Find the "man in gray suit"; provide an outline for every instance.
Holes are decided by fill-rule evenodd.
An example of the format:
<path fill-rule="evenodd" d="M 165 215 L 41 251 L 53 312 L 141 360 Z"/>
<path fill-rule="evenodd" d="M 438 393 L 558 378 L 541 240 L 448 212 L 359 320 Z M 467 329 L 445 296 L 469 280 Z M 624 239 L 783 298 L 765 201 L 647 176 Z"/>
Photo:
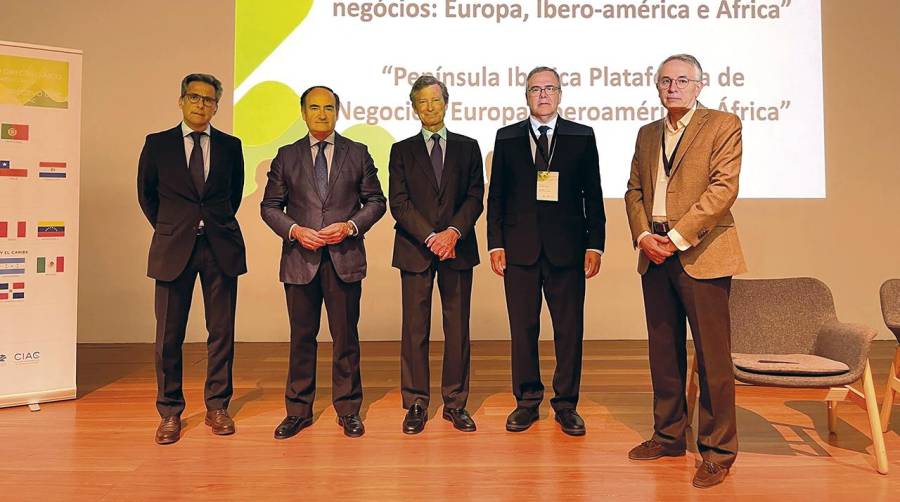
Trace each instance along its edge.
<path fill-rule="evenodd" d="M 261 207 L 262 219 L 283 240 L 279 279 L 285 286 L 291 337 L 290 361 L 285 395 L 287 416 L 275 430 L 275 439 L 288 439 L 312 423 L 312 409 L 315 392 L 317 341 L 323 299 L 333 340 L 333 400 L 339 423 L 348 437 L 360 437 L 365 431 L 359 412 L 362 399 L 362 389 L 359 366 L 359 343 L 357 325 L 360 311 L 361 283 L 366 274 L 366 256 L 362 237 L 386 212 L 386 200 L 377 177 L 377 170 L 366 146 L 343 137 L 334 131 L 339 107 L 339 97 L 327 86 L 313 86 L 301 95 L 301 112 L 310 134 L 280 149 L 272 162 Z"/>

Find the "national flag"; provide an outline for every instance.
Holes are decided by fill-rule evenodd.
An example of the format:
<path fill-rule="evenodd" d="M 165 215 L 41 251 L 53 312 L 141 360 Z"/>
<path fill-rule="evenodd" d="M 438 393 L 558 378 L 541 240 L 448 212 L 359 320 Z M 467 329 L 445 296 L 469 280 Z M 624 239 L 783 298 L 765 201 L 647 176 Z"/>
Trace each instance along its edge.
<path fill-rule="evenodd" d="M 55 274 L 64 272 L 64 256 L 59 256 L 55 257 L 37 257 L 37 267 L 36 272 L 40 274 Z"/>
<path fill-rule="evenodd" d="M 0 139 L 15 140 L 20 140 L 24 141 L 29 139 L 29 125 L 23 124 L 14 124 L 2 123 L 0 126 Z"/>
<path fill-rule="evenodd" d="M 0 276 L 17 275 L 21 275 L 25 273 L 25 256 L 19 257 L 0 257 Z"/>
<path fill-rule="evenodd" d="M 66 162 L 40 162 L 39 165 L 40 170 L 39 173 L 39 178 L 50 179 L 65 179 L 67 175 L 66 172 Z"/>
<path fill-rule="evenodd" d="M 7 160 L 0 160 L 0 177 L 27 177 L 27 169 L 21 168 L 11 168 L 11 161 Z"/>
<path fill-rule="evenodd" d="M 65 226 L 63 221 L 38 221 L 37 226 L 37 237 L 65 237 Z"/>
<path fill-rule="evenodd" d="M 25 300 L 25 282 L 12 282 L 11 296 L 11 300 L 15 301 L 18 300 Z"/>
<path fill-rule="evenodd" d="M 15 282 L 11 283 L 7 282 L 0 282 L 0 301 L 21 300 L 25 300 L 25 282 Z"/>
<path fill-rule="evenodd" d="M 0 221 L 0 238 L 15 239 L 26 237 L 26 222 L 24 221 L 11 222 L 7 221 Z M 12 223 L 15 223 L 16 227 L 14 233 L 10 228 Z"/>

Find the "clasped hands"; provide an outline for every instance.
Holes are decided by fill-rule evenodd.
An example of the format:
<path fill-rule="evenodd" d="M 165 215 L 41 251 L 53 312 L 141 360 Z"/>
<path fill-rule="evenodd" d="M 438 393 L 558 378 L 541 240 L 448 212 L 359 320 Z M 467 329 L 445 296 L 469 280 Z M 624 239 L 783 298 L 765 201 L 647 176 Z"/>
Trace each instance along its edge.
<path fill-rule="evenodd" d="M 674 254 L 678 250 L 669 237 L 653 234 L 648 234 L 639 241 L 638 245 L 642 252 L 654 263 L 658 265 L 663 263 L 666 259 Z"/>
<path fill-rule="evenodd" d="M 352 225 L 348 222 L 338 222 L 327 226 L 321 230 L 317 231 L 307 227 L 294 226 L 291 231 L 291 237 L 298 242 L 305 248 L 309 250 L 314 251 L 326 245 L 334 245 L 339 243 L 352 234 Z"/>
<path fill-rule="evenodd" d="M 598 275 L 602 260 L 602 255 L 594 251 L 586 251 L 584 258 L 584 271 L 586 280 Z M 502 277 L 505 276 L 505 271 L 507 266 L 505 253 L 505 249 L 495 249 L 490 255 L 491 268 L 494 273 Z"/>
<path fill-rule="evenodd" d="M 441 261 L 456 258 L 455 247 L 460 235 L 450 227 L 440 232 L 435 233 L 427 242 L 426 244 L 430 251 L 436 255 Z"/>

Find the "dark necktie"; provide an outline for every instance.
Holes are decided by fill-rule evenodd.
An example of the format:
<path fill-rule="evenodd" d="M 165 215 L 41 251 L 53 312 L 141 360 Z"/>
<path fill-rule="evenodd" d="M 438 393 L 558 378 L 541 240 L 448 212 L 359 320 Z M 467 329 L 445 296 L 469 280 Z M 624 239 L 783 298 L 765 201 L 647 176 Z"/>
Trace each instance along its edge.
<path fill-rule="evenodd" d="M 324 198 L 327 194 L 328 188 L 328 182 L 327 161 L 325 155 L 325 149 L 328 143 L 324 141 L 320 141 L 318 144 L 318 150 L 314 164 L 317 187 L 321 196 Z"/>
<path fill-rule="evenodd" d="M 540 134 L 538 138 L 538 146 L 535 157 L 535 166 L 538 170 L 547 171 L 549 169 L 545 155 L 549 155 L 549 149 L 547 132 L 550 130 L 550 126 L 543 125 L 538 128 Z"/>
<path fill-rule="evenodd" d="M 433 146 L 430 157 L 434 173 L 438 186 L 440 187 L 442 178 L 443 164 L 443 158 L 442 149 L 440 143 L 440 134 L 433 134 L 431 138 L 433 142 Z"/>
<path fill-rule="evenodd" d="M 194 131 L 189 134 L 193 141 L 193 145 L 189 162 L 189 169 L 192 180 L 199 195 L 202 197 L 204 189 L 205 178 L 204 174 L 203 149 L 202 151 L 201 138 L 207 133 L 203 132 Z"/>

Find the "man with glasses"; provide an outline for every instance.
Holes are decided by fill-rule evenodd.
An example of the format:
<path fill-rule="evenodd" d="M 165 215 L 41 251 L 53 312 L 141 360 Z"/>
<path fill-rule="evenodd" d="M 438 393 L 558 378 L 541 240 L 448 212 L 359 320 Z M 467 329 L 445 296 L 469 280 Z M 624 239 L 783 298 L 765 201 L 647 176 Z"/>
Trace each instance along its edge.
<path fill-rule="evenodd" d="M 185 407 L 182 385 L 182 349 L 195 280 L 199 274 L 202 287 L 207 330 L 208 366 L 204 393 L 207 411 L 205 421 L 215 435 L 226 435 L 235 433 L 234 423 L 227 410 L 233 392 L 232 374 L 237 277 L 247 271 L 243 238 L 235 215 L 242 198 L 244 166 L 240 140 L 209 126 L 223 92 L 220 80 L 208 74 L 190 74 L 182 80 L 178 103 L 184 121 L 170 130 L 148 135 L 139 160 L 137 184 L 140 206 L 154 230 L 149 252 L 148 276 L 156 280 L 155 293 L 156 334 L 155 359 L 158 389 L 157 409 L 162 418 L 156 433 L 156 443 L 169 444 L 179 440 L 181 428 L 180 416 Z"/>
<path fill-rule="evenodd" d="M 557 366 L 553 378 L 554 397 L 550 401 L 563 432 L 575 436 L 585 435 L 585 424 L 576 411 L 581 377 L 585 280 L 598 274 L 605 240 L 605 221 L 596 142 L 592 128 L 558 117 L 558 109 L 562 92 L 558 73 L 550 67 L 537 67 L 528 74 L 525 92 L 530 118 L 500 129 L 496 136 L 489 187 L 487 236 L 492 270 L 504 279 L 511 338 L 512 384 L 517 406 L 507 419 L 506 428 L 512 432 L 525 431 L 538 419 L 538 408 L 543 398 L 544 386 L 541 380 L 538 345 L 543 290 L 552 319 Z"/>
<path fill-rule="evenodd" d="M 449 94 L 444 83 L 431 76 L 421 76 L 411 87 L 410 100 L 421 122 L 421 129 L 413 136 L 394 144 L 391 150 L 389 191 L 391 213 L 397 221 L 392 265 L 400 269 L 402 298 L 401 390 L 403 406 L 407 411 L 402 427 L 403 433 L 416 434 L 424 429 L 429 401 L 429 343 L 433 289 L 436 277 L 442 305 L 444 352 L 441 388 L 444 408 L 441 416 L 462 432 L 476 431 L 475 423 L 465 408 L 469 391 L 470 348 L 469 327 L 473 268 L 479 263 L 478 248 L 474 227 L 483 210 L 484 181 L 482 160 L 479 144 L 474 139 L 448 131 L 444 123 Z"/>
<path fill-rule="evenodd" d="M 374 163 L 366 146 L 348 139 L 335 132 L 340 102 L 337 94 L 326 86 L 313 86 L 302 93 L 300 100 L 301 113 L 310 133 L 292 144 L 281 147 L 272 162 L 261 206 L 261 217 L 282 241 L 279 277 L 285 288 L 290 328 L 290 350 L 288 376 L 285 394 L 286 416 L 273 432 L 276 439 L 288 439 L 311 424 L 316 387 L 317 338 L 323 301 L 326 308 L 329 329 L 333 340 L 332 373 L 332 401 L 344 434 L 350 438 L 364 435 L 364 426 L 359 413 L 362 401 L 358 323 L 360 312 L 361 284 L 368 271 L 363 236 L 385 214 L 386 206 Z"/>
<path fill-rule="evenodd" d="M 649 356 L 653 389 L 654 435 L 628 452 L 631 460 L 648 460 L 685 455 L 687 422 L 685 390 L 686 382 L 686 320 L 690 324 L 699 370 L 700 383 L 699 426 L 696 443 L 703 460 L 693 479 L 693 486 L 704 488 L 722 483 L 737 454 L 733 369 L 730 346 L 729 293 L 732 276 L 746 271 L 731 208 L 737 197 L 742 153 L 741 123 L 737 115 L 704 108 L 696 100 L 703 87 L 701 66 L 694 56 L 679 54 L 666 58 L 657 70 L 657 85 L 660 99 L 668 116 L 644 126 L 639 130 L 624 202 L 635 247 L 639 248 L 638 271 L 641 277 L 649 339 Z"/>

